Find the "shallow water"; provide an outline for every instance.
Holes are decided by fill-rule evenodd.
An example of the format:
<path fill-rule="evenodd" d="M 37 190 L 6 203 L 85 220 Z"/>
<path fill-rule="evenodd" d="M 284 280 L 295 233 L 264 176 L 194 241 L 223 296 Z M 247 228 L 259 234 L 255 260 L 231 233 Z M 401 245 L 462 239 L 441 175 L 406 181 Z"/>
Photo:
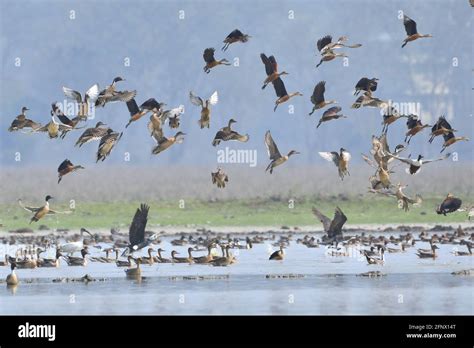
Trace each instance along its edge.
<path fill-rule="evenodd" d="M 69 267 L 64 263 L 57 269 L 42 268 L 31 270 L 17 270 L 18 276 L 25 281 L 13 290 L 7 288 L 5 284 L 0 284 L 0 314 L 218 314 L 440 314 L 473 314 L 474 297 L 472 276 L 454 276 L 450 272 L 473 268 L 473 257 L 457 257 L 451 253 L 454 247 L 464 250 L 463 246 L 441 245 L 438 259 L 419 259 L 415 254 L 415 248 L 410 248 L 404 253 L 386 254 L 386 265 L 368 265 L 362 257 L 335 257 L 326 255 L 324 247 L 310 248 L 292 242 L 289 248 L 285 249 L 286 256 L 284 261 L 268 261 L 270 250 L 277 250 L 270 243 L 255 244 L 252 250 L 232 250 L 239 262 L 229 267 L 213 267 L 208 265 L 160 264 L 142 267 L 142 281 L 130 280 L 125 277 L 124 268 L 117 268 L 114 263 L 108 264 L 91 262 L 85 267 Z M 86 283 L 76 282 L 52 282 L 53 278 L 68 277 L 82 277 L 86 273 L 95 278 L 105 280 Z M 183 280 L 181 276 L 225 276 L 218 279 L 194 280 Z M 357 275 L 368 271 L 380 271 L 386 276 L 374 278 L 362 277 Z M 165 240 L 159 246 L 169 251 L 175 249 L 184 254 L 187 247 L 173 247 Z M 303 276 L 298 278 L 267 278 L 266 275 L 284 275 L 288 274 Z M 8 269 L 2 266 L 0 273 L 3 279 L 8 273 Z M 429 244 L 418 242 L 416 248 L 428 248 Z M 194 252 L 195 256 L 206 252 Z"/>

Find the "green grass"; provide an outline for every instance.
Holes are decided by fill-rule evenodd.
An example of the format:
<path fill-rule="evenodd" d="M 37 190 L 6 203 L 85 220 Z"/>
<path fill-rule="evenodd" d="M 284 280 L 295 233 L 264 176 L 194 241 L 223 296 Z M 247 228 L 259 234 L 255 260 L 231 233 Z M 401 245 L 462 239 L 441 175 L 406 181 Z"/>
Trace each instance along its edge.
<path fill-rule="evenodd" d="M 164 226 L 272 226 L 278 228 L 284 225 L 291 226 L 303 226 L 307 225 L 320 226 L 311 213 L 311 207 L 316 206 L 325 214 L 332 217 L 336 205 L 340 206 L 347 216 L 349 224 L 418 223 L 449 223 L 467 221 L 465 213 L 454 213 L 447 216 L 437 215 L 434 210 L 443 198 L 431 198 L 425 199 L 421 207 L 412 207 L 408 213 L 398 208 L 394 199 L 381 197 L 363 198 L 355 198 L 343 200 L 337 197 L 323 199 L 311 199 L 295 202 L 293 210 L 288 207 L 288 202 L 282 201 L 261 201 L 257 200 L 245 201 L 206 202 L 186 201 L 183 209 L 179 208 L 179 202 L 149 202 L 151 207 L 149 223 L 149 227 Z M 68 215 L 49 215 L 36 224 L 28 225 L 31 214 L 16 205 L 0 205 L 0 222 L 3 226 L 2 230 L 11 230 L 28 226 L 36 229 L 42 224 L 52 228 L 109 228 L 113 227 L 128 228 L 139 202 L 91 203 L 77 203 L 75 213 Z M 58 206 L 53 203 L 53 209 L 62 210 L 68 210 L 66 206 Z"/>

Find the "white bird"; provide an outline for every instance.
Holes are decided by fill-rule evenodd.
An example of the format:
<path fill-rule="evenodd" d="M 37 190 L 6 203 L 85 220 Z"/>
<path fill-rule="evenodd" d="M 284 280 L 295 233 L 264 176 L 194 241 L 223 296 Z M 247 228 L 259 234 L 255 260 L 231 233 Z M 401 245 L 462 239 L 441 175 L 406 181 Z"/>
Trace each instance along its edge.
<path fill-rule="evenodd" d="M 417 159 L 413 159 L 400 157 L 393 155 L 389 153 L 389 156 L 409 165 L 409 166 L 410 167 L 406 168 L 406 173 L 413 175 L 419 173 L 421 168 L 423 164 L 432 163 L 430 162 L 440 161 L 449 158 L 451 154 L 449 153 L 445 155 L 442 157 L 435 159 L 426 159 L 421 155 L 419 155 Z"/>
<path fill-rule="evenodd" d="M 84 237 L 82 240 L 75 242 L 69 242 L 59 246 L 60 251 L 66 253 L 70 256 L 71 255 L 75 252 L 78 252 L 84 249 Z M 87 230 L 84 228 L 80 228 L 81 236 L 84 232 L 88 234 L 92 237 L 93 237 L 91 233 Z"/>

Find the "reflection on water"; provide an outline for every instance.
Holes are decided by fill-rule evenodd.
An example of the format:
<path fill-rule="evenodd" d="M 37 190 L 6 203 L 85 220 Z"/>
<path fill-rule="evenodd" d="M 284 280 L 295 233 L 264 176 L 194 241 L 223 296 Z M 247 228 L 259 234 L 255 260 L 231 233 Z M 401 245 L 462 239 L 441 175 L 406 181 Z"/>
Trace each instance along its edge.
<path fill-rule="evenodd" d="M 473 257 L 457 257 L 452 254 L 450 245 L 440 245 L 439 256 L 436 260 L 429 259 L 425 260 L 418 259 L 413 248 L 402 254 L 386 254 L 386 266 L 368 266 L 362 257 L 330 257 L 325 255 L 324 248 L 309 248 L 293 243 L 286 250 L 285 261 L 268 261 L 268 253 L 275 248 L 265 244 L 256 244 L 252 250 L 239 250 L 237 264 L 225 268 L 203 265 L 169 264 L 142 265 L 142 279 L 127 279 L 123 268 L 117 268 L 115 264 L 89 263 L 87 267 L 69 267 L 64 264 L 56 269 L 17 270 L 21 283 L 14 289 L 5 286 L 0 288 L 0 314 L 244 314 L 473 314 L 473 276 L 453 276 L 450 272 L 472 268 Z M 99 280 L 87 283 L 77 282 L 51 282 L 56 277 L 82 277 L 86 273 Z M 357 275 L 371 270 L 382 272 L 385 276 L 374 278 L 362 277 Z M 183 280 L 181 276 L 191 276 L 208 275 L 218 279 L 200 280 Z M 305 275 L 297 278 L 269 278 L 265 276 L 279 274 Z M 174 248 L 185 253 L 185 247 L 173 247 L 164 241 L 160 246 L 170 251 Z M 1 267 L 0 274 L 3 279 L 8 274 L 7 267 Z M 422 242 L 417 247 L 426 248 Z M 222 274 L 229 277 L 215 277 Z"/>

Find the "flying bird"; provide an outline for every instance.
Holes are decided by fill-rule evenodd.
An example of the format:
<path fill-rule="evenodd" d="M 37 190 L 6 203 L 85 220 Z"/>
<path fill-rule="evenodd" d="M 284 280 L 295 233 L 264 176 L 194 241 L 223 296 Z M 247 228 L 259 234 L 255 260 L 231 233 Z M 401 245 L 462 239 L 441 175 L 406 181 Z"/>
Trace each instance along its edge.
<path fill-rule="evenodd" d="M 328 105 L 338 103 L 334 100 L 332 100 L 326 101 L 324 97 L 325 90 L 325 86 L 326 82 L 324 81 L 320 81 L 315 85 L 312 96 L 311 96 L 310 100 L 314 105 L 312 111 L 308 115 L 312 115 L 316 110 L 324 107 Z"/>
<path fill-rule="evenodd" d="M 30 128 L 33 130 L 35 130 L 41 127 L 41 124 L 35 122 L 30 119 L 26 118 L 26 113 L 29 109 L 26 107 L 22 107 L 21 112 L 12 122 L 8 130 L 10 132 L 16 131 L 20 130 L 24 128 Z"/>
<path fill-rule="evenodd" d="M 320 128 L 318 127 L 324 122 L 325 122 L 341 118 L 346 118 L 348 117 L 340 113 L 342 109 L 338 106 L 335 106 L 330 108 L 325 111 L 320 119 L 316 128 Z"/>
<path fill-rule="evenodd" d="M 419 34 L 417 31 L 417 25 L 415 21 L 408 17 L 408 16 L 404 15 L 403 18 L 403 22 L 407 35 L 407 36 L 403 42 L 402 47 L 401 45 L 402 48 L 406 46 L 408 42 L 416 40 L 420 38 L 430 38 L 433 36 L 430 34 Z"/>
<path fill-rule="evenodd" d="M 131 254 L 148 246 L 159 237 L 156 233 L 147 238 L 145 235 L 145 230 L 148 220 L 149 206 L 142 203 L 136 211 L 129 229 L 129 244 L 121 255 L 124 256 Z"/>
<path fill-rule="evenodd" d="M 462 200 L 453 196 L 450 192 L 443 201 L 438 207 L 436 210 L 437 214 L 446 216 L 446 214 L 451 213 L 458 211 L 461 207 L 462 203 Z"/>
<path fill-rule="evenodd" d="M 247 142 L 249 138 L 249 134 L 242 135 L 235 131 L 230 128 L 232 124 L 238 122 L 231 118 L 228 123 L 228 126 L 221 128 L 216 134 L 212 143 L 213 146 L 217 146 L 222 141 L 228 141 L 232 140 L 242 142 Z"/>
<path fill-rule="evenodd" d="M 409 144 L 413 136 L 414 136 L 423 130 L 423 129 L 431 127 L 432 126 L 425 124 L 424 126 L 421 121 L 422 120 L 419 120 L 418 116 L 414 115 L 409 115 L 406 123 L 408 130 L 406 134 L 405 141 L 405 143 Z"/>
<path fill-rule="evenodd" d="M 431 134 L 430 135 L 429 143 L 432 143 L 435 137 L 442 135 L 447 135 L 450 133 L 458 132 L 454 130 L 446 119 L 445 116 L 440 116 L 437 122 L 433 125 Z"/>
<path fill-rule="evenodd" d="M 89 88 L 85 93 L 83 98 L 80 92 L 67 87 L 63 87 L 63 92 L 66 97 L 76 101 L 78 109 L 77 116 L 82 120 L 86 120 L 92 113 L 92 107 L 94 107 L 100 92 L 99 91 L 99 85 L 95 84 Z"/>
<path fill-rule="evenodd" d="M 340 148 L 340 152 L 339 153 L 334 151 L 332 152 L 319 152 L 319 155 L 326 160 L 334 163 L 338 169 L 339 177 L 340 177 L 342 181 L 346 175 L 350 175 L 350 174 L 348 170 L 348 164 L 351 158 L 351 154 L 345 149 L 344 148 Z"/>
<path fill-rule="evenodd" d="M 63 176 L 80 169 L 85 169 L 83 166 L 79 165 L 73 165 L 73 164 L 70 160 L 66 159 L 59 165 L 58 170 L 58 185 L 61 181 Z"/>
<path fill-rule="evenodd" d="M 354 94 L 355 96 L 359 94 L 361 92 L 359 91 L 371 92 L 375 92 L 377 88 L 379 78 L 374 78 L 370 79 L 366 77 L 362 77 L 357 83 L 355 87 L 355 91 Z"/>
<path fill-rule="evenodd" d="M 291 98 L 295 96 L 302 96 L 304 95 L 299 92 L 295 92 L 288 94 L 286 90 L 285 86 L 281 78 L 277 77 L 272 83 L 274 87 L 276 94 L 278 98 L 275 102 L 274 112 L 275 110 L 276 112 L 277 106 L 287 101 Z"/>
<path fill-rule="evenodd" d="M 204 101 L 201 97 L 194 95 L 192 91 L 190 93 L 190 99 L 191 103 L 197 106 L 201 106 L 201 117 L 198 123 L 201 129 L 205 127 L 209 128 L 210 124 L 211 109 L 210 106 L 217 104 L 218 100 L 218 94 L 216 90 L 208 99 Z"/>
<path fill-rule="evenodd" d="M 235 29 L 223 40 L 224 46 L 222 47 L 222 51 L 226 51 L 230 45 L 230 44 L 238 42 L 240 42 L 244 43 L 248 41 L 251 36 L 246 34 L 243 34 L 239 29 Z"/>
<path fill-rule="evenodd" d="M 112 83 L 100 92 L 95 103 L 95 107 L 96 106 L 104 107 L 107 103 L 120 102 L 127 102 L 136 96 L 136 90 L 130 91 L 117 91 L 116 86 L 117 82 L 126 81 L 121 77 L 117 77 L 113 79 Z"/>
<path fill-rule="evenodd" d="M 221 168 L 218 168 L 216 172 L 211 172 L 212 183 L 217 185 L 218 188 L 225 188 L 227 182 L 229 181 L 228 176 Z"/>
<path fill-rule="evenodd" d="M 157 102 L 155 98 L 150 98 L 144 102 L 138 107 L 137 101 L 133 98 L 126 102 L 126 104 L 130 114 L 130 121 L 126 124 L 125 129 L 133 122 L 138 120 L 149 112 L 154 112 L 158 113 L 162 111 L 162 107 L 166 104 Z"/>
<path fill-rule="evenodd" d="M 288 75 L 287 71 L 278 72 L 278 65 L 274 56 L 267 57 L 264 53 L 261 53 L 260 56 L 262 61 L 265 66 L 265 71 L 267 76 L 263 83 L 262 89 L 265 89 L 267 85 L 283 75 Z"/>
<path fill-rule="evenodd" d="M 111 128 L 107 129 L 107 133 L 101 138 L 98 149 L 96 163 L 100 160 L 103 161 L 109 156 L 112 150 L 121 138 L 123 133 L 114 132 Z"/>
<path fill-rule="evenodd" d="M 409 165 L 409 167 L 405 169 L 407 173 L 413 175 L 419 173 L 421 169 L 422 165 L 433 162 L 438 161 L 440 161 L 449 158 L 451 154 L 449 153 L 441 157 L 440 157 L 436 159 L 425 159 L 423 158 L 425 157 L 420 154 L 417 159 L 406 158 L 400 157 L 390 154 L 389 155 L 394 158 L 400 161 Z"/>
<path fill-rule="evenodd" d="M 336 207 L 334 216 L 332 220 L 320 212 L 317 208 L 313 207 L 312 210 L 313 213 L 316 217 L 323 225 L 324 232 L 327 234 L 327 238 L 328 242 L 339 242 L 343 240 L 343 236 L 342 229 L 343 225 L 347 222 L 347 218 L 340 208 Z"/>
<path fill-rule="evenodd" d="M 75 145 L 81 147 L 82 145 L 92 141 L 96 141 L 102 139 L 107 133 L 109 129 L 107 126 L 107 128 L 101 127 L 107 125 L 100 121 L 96 123 L 95 127 L 86 129 L 81 135 L 76 142 Z"/>
<path fill-rule="evenodd" d="M 48 194 L 45 198 L 45 203 L 43 206 L 37 207 L 24 206 L 21 199 L 18 200 L 19 205 L 24 209 L 34 214 L 30 221 L 30 225 L 32 222 L 36 222 L 43 218 L 43 217 L 47 215 L 58 214 L 69 214 L 73 212 L 71 211 L 55 211 L 50 209 L 49 204 L 49 200 L 53 199 L 53 197 L 49 195 Z"/>
<path fill-rule="evenodd" d="M 277 147 L 277 146 L 272 137 L 270 131 L 267 131 L 265 135 L 265 143 L 269 157 L 271 161 L 269 165 L 267 166 L 266 171 L 268 171 L 272 174 L 274 168 L 288 161 L 289 157 L 295 154 L 299 154 L 300 153 L 292 149 L 286 156 L 282 156 Z"/>
<path fill-rule="evenodd" d="M 206 48 L 203 54 L 203 58 L 206 63 L 206 64 L 203 69 L 206 73 L 209 73 L 211 69 L 219 65 L 231 65 L 226 58 L 217 61 L 214 57 L 215 48 Z"/>

